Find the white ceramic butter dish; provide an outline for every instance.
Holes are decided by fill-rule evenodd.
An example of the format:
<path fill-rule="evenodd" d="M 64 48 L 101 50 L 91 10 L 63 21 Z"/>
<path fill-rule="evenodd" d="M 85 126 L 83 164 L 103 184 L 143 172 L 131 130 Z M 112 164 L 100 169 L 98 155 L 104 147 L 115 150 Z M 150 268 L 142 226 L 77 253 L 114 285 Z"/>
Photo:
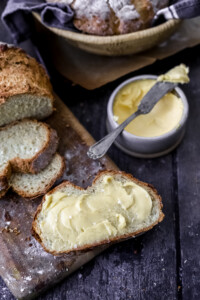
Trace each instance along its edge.
<path fill-rule="evenodd" d="M 152 158 L 164 155 L 168 153 L 177 147 L 181 141 L 184 135 L 185 131 L 186 123 L 188 116 L 189 109 L 187 99 L 184 93 L 180 87 L 176 87 L 173 92 L 181 99 L 183 106 L 183 112 L 181 118 L 176 127 L 164 134 L 158 136 L 152 137 L 145 137 L 137 136 L 125 130 L 120 135 L 115 141 L 115 145 L 123 151 L 128 154 L 136 157 L 147 158 Z M 129 79 L 125 81 L 116 88 L 111 95 L 108 102 L 107 111 L 107 129 L 109 133 L 119 125 L 116 121 L 113 111 L 113 105 L 117 95 L 121 89 L 132 82 L 147 79 L 157 79 L 157 76 L 151 75 L 141 75 Z"/>

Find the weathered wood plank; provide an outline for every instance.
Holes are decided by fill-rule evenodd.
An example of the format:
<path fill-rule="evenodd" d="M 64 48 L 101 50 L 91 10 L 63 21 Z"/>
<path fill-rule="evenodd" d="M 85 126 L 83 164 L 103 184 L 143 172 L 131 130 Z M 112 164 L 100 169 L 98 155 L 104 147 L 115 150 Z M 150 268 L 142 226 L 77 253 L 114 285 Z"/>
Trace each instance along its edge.
<path fill-rule="evenodd" d="M 191 81 L 190 85 L 184 87 L 190 106 L 190 111 L 187 132 L 185 139 L 182 145 L 178 150 L 177 154 L 178 176 L 178 194 L 179 206 L 180 228 L 180 240 L 181 262 L 179 273 L 182 284 L 181 289 L 182 299 L 200 299 L 200 200 L 199 196 L 200 192 L 200 135 L 199 131 L 200 125 L 200 86 L 199 82 L 200 74 L 200 58 L 198 54 L 200 50 L 200 47 L 196 47 L 195 52 L 191 50 L 187 52 L 187 58 L 190 69 L 190 73 Z"/>

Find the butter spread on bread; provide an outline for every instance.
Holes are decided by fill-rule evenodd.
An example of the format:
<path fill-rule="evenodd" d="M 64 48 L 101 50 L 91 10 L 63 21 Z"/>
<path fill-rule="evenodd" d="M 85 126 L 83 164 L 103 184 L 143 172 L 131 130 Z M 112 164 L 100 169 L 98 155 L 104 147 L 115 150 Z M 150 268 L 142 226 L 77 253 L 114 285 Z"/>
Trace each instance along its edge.
<path fill-rule="evenodd" d="M 73 251 L 86 249 L 103 244 L 129 238 L 149 229 L 159 222 L 163 219 L 161 200 L 155 189 L 149 185 L 139 181 L 130 175 L 123 172 L 109 171 L 105 171 L 98 174 L 91 187 L 85 190 L 78 187 L 69 182 L 63 183 L 44 196 L 42 204 L 38 208 L 33 224 L 33 233 L 47 251 L 53 254 L 66 253 Z"/>

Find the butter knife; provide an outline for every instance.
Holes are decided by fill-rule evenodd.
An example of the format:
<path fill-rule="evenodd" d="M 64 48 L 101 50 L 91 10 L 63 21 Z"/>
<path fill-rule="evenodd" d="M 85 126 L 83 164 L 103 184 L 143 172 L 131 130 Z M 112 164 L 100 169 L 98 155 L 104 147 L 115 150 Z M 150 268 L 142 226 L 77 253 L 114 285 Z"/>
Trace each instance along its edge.
<path fill-rule="evenodd" d="M 158 101 L 166 94 L 174 89 L 178 84 L 178 83 L 169 82 L 157 81 L 153 86 L 143 98 L 138 107 L 138 110 L 130 116 L 114 130 L 100 140 L 90 147 L 87 153 L 87 154 L 91 159 L 95 160 L 100 158 L 104 156 L 115 140 L 118 136 L 130 122 L 138 116 L 142 114 L 148 114 L 153 108 Z"/>

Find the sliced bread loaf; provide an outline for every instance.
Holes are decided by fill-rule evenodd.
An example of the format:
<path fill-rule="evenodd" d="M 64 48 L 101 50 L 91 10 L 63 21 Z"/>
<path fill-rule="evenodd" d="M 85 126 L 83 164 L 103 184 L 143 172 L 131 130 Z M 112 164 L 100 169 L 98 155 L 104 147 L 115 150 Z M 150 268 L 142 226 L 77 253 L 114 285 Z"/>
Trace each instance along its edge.
<path fill-rule="evenodd" d="M 16 172 L 29 173 L 38 173 L 47 166 L 50 162 L 57 149 L 58 143 L 58 137 L 56 131 L 48 126 L 47 124 L 32 120 L 26 120 L 16 122 L 1 128 L 0 129 L 0 196 L 9 188 L 9 183 L 8 181 L 12 173 Z"/>
<path fill-rule="evenodd" d="M 66 181 L 45 195 L 42 202 L 38 208 L 33 221 L 32 230 L 33 235 L 41 244 L 46 251 L 55 255 L 77 251 L 84 251 L 100 245 L 117 242 L 127 239 L 142 233 L 150 229 L 163 219 L 162 206 L 161 198 L 153 187 L 134 178 L 129 174 L 118 171 L 105 171 L 99 173 L 95 179 L 92 185 L 85 190 Z"/>
<path fill-rule="evenodd" d="M 43 67 L 33 58 L 29 56 L 21 49 L 13 47 L 9 47 L 6 45 L 0 45 L 0 126 L 8 124 L 12 122 L 26 118 L 34 118 L 39 120 L 48 117 L 53 111 L 53 101 L 54 99 L 51 85 L 48 77 Z"/>
<path fill-rule="evenodd" d="M 57 179 L 59 179 L 62 175 L 64 171 L 65 167 L 64 159 L 57 153 L 56 153 L 51 161 L 47 167 L 40 172 L 36 174 L 32 174 L 16 173 L 12 174 L 10 179 L 9 182 L 9 187 L 11 187 L 15 192 L 23 197 L 28 198 L 34 198 L 44 194 L 50 189 Z"/>

